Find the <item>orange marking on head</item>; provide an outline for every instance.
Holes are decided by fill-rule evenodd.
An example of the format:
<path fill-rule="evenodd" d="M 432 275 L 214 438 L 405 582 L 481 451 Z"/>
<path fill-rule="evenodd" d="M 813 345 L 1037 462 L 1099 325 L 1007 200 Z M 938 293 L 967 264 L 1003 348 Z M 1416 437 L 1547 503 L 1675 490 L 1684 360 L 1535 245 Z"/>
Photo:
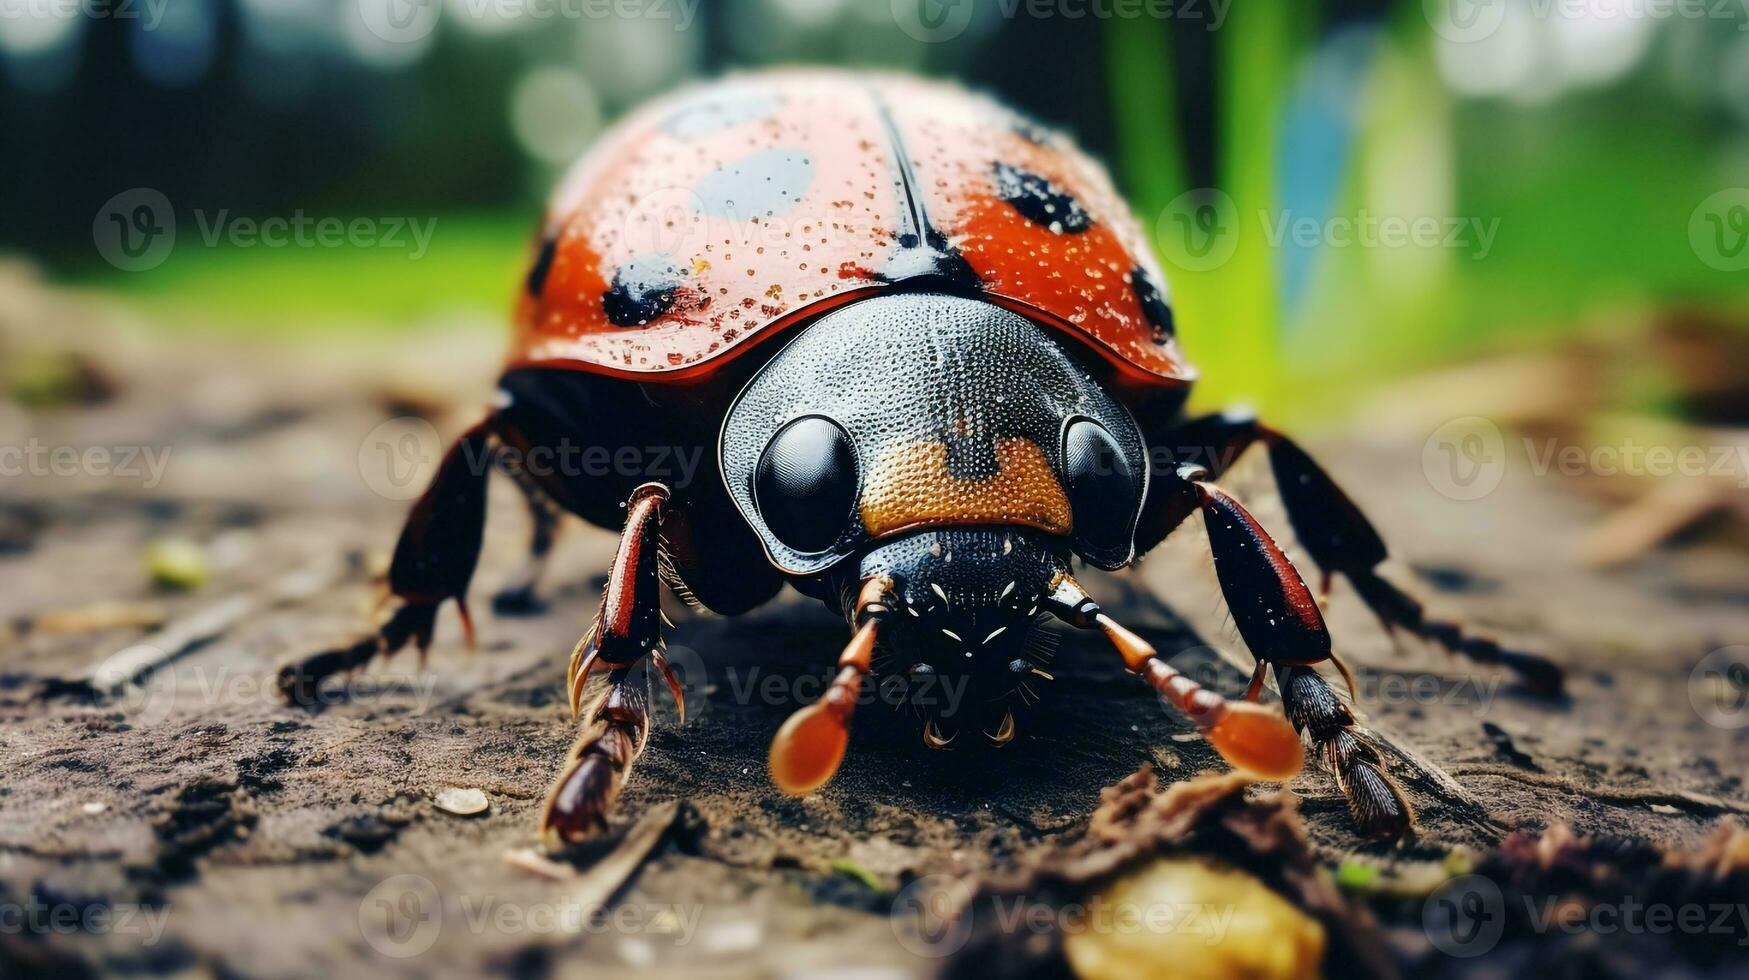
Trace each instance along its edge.
<path fill-rule="evenodd" d="M 888 447 L 867 476 L 860 506 L 861 521 L 872 537 L 879 538 L 922 527 L 983 524 L 1031 526 L 1055 534 L 1069 534 L 1073 524 L 1068 498 L 1040 447 L 1029 439 L 1014 437 L 996 440 L 997 473 L 984 479 L 967 479 L 954 476 L 948 468 L 948 447 L 942 443 L 911 443 Z"/>

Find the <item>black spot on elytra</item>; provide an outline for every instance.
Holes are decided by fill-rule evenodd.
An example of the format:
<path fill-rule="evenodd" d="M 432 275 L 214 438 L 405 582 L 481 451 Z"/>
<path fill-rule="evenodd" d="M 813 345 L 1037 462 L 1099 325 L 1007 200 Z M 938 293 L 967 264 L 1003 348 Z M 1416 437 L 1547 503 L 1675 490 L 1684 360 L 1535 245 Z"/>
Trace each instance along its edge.
<path fill-rule="evenodd" d="M 557 243 L 556 239 L 549 238 L 543 241 L 536 259 L 528 274 L 526 285 L 529 294 L 538 300 L 541 296 L 555 256 Z"/>
<path fill-rule="evenodd" d="M 814 173 L 813 160 L 805 150 L 795 147 L 785 147 L 758 152 L 715 168 L 700 179 L 694 189 L 696 212 L 736 220 L 747 220 L 785 214 L 797 207 L 806 195 Z"/>
<path fill-rule="evenodd" d="M 1142 267 L 1138 266 L 1131 270 L 1131 283 L 1143 312 L 1153 329 L 1154 341 L 1164 343 L 1175 336 L 1175 322 L 1172 310 L 1161 290 Z"/>
<path fill-rule="evenodd" d="M 745 94 L 713 97 L 684 106 L 669 115 L 662 123 L 663 130 L 675 138 L 690 140 L 699 138 L 770 115 L 779 103 L 778 97 L 770 93 Z"/>
<path fill-rule="evenodd" d="M 667 258 L 659 255 L 644 255 L 632 259 L 615 272 L 610 287 L 603 295 L 603 307 L 610 321 L 621 327 L 642 326 L 661 316 L 674 305 L 684 272 Z"/>
<path fill-rule="evenodd" d="M 1093 218 L 1075 198 L 1044 177 L 1009 164 L 998 162 L 993 169 L 994 182 L 998 195 L 1029 221 L 1058 233 L 1078 234 L 1093 226 Z"/>

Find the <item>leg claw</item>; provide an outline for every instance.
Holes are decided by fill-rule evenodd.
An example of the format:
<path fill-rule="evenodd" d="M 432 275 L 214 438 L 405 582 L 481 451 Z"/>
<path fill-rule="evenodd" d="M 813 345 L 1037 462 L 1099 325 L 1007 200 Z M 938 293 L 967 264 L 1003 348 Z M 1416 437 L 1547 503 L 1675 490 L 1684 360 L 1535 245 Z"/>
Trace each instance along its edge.
<path fill-rule="evenodd" d="M 573 652 L 568 673 L 569 702 L 573 719 L 578 718 L 584 693 L 590 674 L 600 664 L 600 649 L 592 642 L 594 634 L 592 630 L 579 644 Z"/>
<path fill-rule="evenodd" d="M 675 700 L 679 715 L 679 722 L 684 726 L 686 713 L 684 696 L 681 684 L 662 650 L 659 648 L 651 652 L 651 660 L 663 677 Z"/>

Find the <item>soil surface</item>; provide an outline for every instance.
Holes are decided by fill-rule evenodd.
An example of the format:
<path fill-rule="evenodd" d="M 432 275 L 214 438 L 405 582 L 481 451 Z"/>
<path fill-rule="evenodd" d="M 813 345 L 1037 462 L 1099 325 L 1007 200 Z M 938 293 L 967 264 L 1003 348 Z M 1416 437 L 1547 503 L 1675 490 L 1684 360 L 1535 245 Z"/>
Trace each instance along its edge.
<path fill-rule="evenodd" d="M 103 300 L 52 291 L 6 269 L 0 342 L 74 362 L 95 379 L 83 402 L 28 410 L 0 404 L 0 445 L 145 448 L 167 462 L 155 479 L 146 458 L 60 475 L 49 462 L 0 479 L 0 623 L 12 624 L 0 656 L 0 902 L 34 918 L 0 932 L 0 973 L 127 972 L 223 977 L 594 975 L 684 968 L 692 976 L 764 976 L 833 968 L 845 976 L 930 975 L 939 964 L 904 943 L 893 894 L 918 875 L 994 872 L 1082 833 L 1102 790 L 1149 761 L 1165 782 L 1218 766 L 1211 751 L 1152 698 L 1095 636 L 1064 636 L 1043 701 L 1007 749 L 925 750 L 906 712 L 863 709 L 839 778 L 805 800 L 777 794 L 764 773 L 769 738 L 789 712 L 815 695 L 845 637 L 841 621 L 793 592 L 743 618 L 716 618 L 670 602 L 672 656 L 688 671 L 686 725 L 659 691 L 657 723 L 602 853 L 643 815 L 658 813 L 647 855 L 620 878 L 550 878 L 505 857 L 530 847 L 543 796 L 575 733 L 562 696 L 566 658 L 593 613 L 614 535 L 569 520 L 545 582 L 543 615 L 496 617 L 488 598 L 520 562 L 529 523 L 513 487 L 495 478 L 486 551 L 473 589 L 480 650 L 470 655 L 450 609 L 425 667 L 410 653 L 368 668 L 317 709 L 288 708 L 271 685 L 280 664 L 358 632 L 405 510 L 405 480 L 384 461 L 436 459 L 425 429 L 395 419 L 417 410 L 447 437 L 488 394 L 498 335 L 474 322 L 434 325 L 415 337 L 329 350 L 142 330 Z M 1707 652 L 1749 639 L 1749 564 L 1739 552 L 1695 541 L 1606 573 L 1583 568 L 1573 543 L 1606 514 L 1560 479 L 1510 471 L 1497 491 L 1476 502 L 1442 497 L 1423 473 L 1418 439 L 1364 443 L 1338 436 L 1308 443 L 1374 519 L 1399 556 L 1387 573 L 1425 598 L 1434 611 L 1564 665 L 1569 697 L 1541 700 L 1505 675 L 1406 640 L 1398 650 L 1340 582 L 1326 612 L 1340 650 L 1361 675 L 1359 706 L 1375 731 L 1456 779 L 1466 797 L 1416 791 L 1421 837 L 1400 848 L 1357 841 L 1331 778 L 1314 770 L 1292 784 L 1319 855 L 1335 865 L 1355 852 L 1391 860 L 1491 848 L 1505 831 L 1554 825 L 1687 848 L 1748 802 L 1749 729 L 1708 725 L 1690 704 L 1691 671 Z M 1133 572 L 1085 580 L 1119 619 L 1235 695 L 1245 677 L 1217 654 L 1235 650 L 1195 520 Z M 197 543 L 209 569 L 184 592 L 153 585 L 149 551 L 168 538 Z M 1228 482 L 1286 536 L 1261 465 Z M 434 798 L 450 787 L 482 790 L 490 809 L 472 817 L 445 812 Z M 614 920 L 575 920 L 579 904 L 606 887 Z"/>

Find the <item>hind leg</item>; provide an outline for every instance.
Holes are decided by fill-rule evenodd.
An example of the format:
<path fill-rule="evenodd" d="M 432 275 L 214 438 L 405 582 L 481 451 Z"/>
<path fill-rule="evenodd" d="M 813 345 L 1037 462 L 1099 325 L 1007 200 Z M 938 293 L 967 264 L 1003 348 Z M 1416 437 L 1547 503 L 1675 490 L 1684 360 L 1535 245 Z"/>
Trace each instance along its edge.
<path fill-rule="evenodd" d="M 456 600 L 471 647 L 474 634 L 464 599 L 480 553 L 485 519 L 486 488 L 492 450 L 491 419 L 468 430 L 447 452 L 432 483 L 410 511 L 396 546 L 388 578 L 391 608 L 380 627 L 346 645 L 312 655 L 281 668 L 276 681 L 284 698 L 300 705 L 315 702 L 324 679 L 362 666 L 374 658 L 391 656 L 412 641 L 423 659 L 432 639 L 436 614 L 443 601 Z"/>
<path fill-rule="evenodd" d="M 1321 592 L 1327 594 L 1334 575 L 1344 575 L 1388 631 L 1400 628 L 1478 662 L 1504 666 L 1516 672 L 1530 687 L 1547 696 L 1560 693 L 1563 678 L 1560 668 L 1540 656 L 1504 648 L 1491 639 L 1467 635 L 1458 624 L 1427 617 L 1420 602 L 1379 575 L 1377 568 L 1388 555 L 1382 539 L 1361 511 L 1313 459 L 1290 439 L 1244 415 L 1213 415 L 1187 422 L 1165 433 L 1161 443 L 1170 449 L 1178 463 L 1201 466 L 1216 478 L 1253 443 L 1264 442 L 1285 509 L 1297 539 L 1317 564 L 1322 575 Z"/>

